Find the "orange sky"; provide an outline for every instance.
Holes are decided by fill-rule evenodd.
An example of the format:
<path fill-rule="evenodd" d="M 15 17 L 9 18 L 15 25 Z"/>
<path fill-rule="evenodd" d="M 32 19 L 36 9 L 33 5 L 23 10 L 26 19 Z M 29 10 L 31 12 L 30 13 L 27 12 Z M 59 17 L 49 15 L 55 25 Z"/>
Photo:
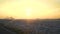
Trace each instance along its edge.
<path fill-rule="evenodd" d="M 0 18 L 4 18 L 7 17 L 7 16 L 16 18 L 21 19 L 31 19 L 34 18 L 32 19 L 38 18 L 42 18 L 43 19 L 50 18 L 48 19 L 53 18 L 60 18 L 60 5 L 59 0 L 0 0 Z"/>

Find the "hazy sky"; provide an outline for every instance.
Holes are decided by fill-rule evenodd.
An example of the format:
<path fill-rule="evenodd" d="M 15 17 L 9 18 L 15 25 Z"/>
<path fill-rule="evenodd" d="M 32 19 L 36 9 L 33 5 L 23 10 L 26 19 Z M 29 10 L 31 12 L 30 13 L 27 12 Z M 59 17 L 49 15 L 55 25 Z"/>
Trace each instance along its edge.
<path fill-rule="evenodd" d="M 50 18 L 60 18 L 60 0 L 0 0 L 0 18 L 4 18 L 8 16 L 10 17 L 19 18 L 26 19 L 29 18 L 27 19 L 36 18 L 43 18 L 41 19 Z"/>

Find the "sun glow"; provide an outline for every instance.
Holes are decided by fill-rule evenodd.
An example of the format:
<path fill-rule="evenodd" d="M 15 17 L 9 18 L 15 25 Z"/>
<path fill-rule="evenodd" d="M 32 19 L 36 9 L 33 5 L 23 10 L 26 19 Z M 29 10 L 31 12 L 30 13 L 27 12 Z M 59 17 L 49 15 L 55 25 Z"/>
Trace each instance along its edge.
<path fill-rule="evenodd" d="M 31 16 L 31 13 L 32 9 L 31 8 L 27 8 L 26 11 L 26 15 L 28 20 Z"/>

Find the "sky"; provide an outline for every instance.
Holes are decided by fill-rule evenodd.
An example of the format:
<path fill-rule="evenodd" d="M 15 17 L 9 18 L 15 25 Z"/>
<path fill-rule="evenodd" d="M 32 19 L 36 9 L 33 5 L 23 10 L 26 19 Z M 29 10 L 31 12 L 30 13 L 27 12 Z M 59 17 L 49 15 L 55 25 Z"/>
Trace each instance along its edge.
<path fill-rule="evenodd" d="M 35 18 L 47 19 L 47 18 L 50 19 L 54 19 L 52 18 L 56 19 L 54 18 L 60 18 L 60 0 L 0 0 L 0 18 L 12 17 L 18 19 L 37 19 Z"/>

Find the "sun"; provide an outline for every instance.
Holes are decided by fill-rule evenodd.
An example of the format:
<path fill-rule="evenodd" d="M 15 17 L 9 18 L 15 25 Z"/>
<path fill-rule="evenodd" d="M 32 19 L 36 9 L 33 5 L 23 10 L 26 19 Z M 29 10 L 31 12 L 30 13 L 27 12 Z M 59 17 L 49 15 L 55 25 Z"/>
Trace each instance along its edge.
<path fill-rule="evenodd" d="M 26 17 L 29 19 L 31 17 L 31 13 L 32 9 L 31 8 L 27 8 L 26 11 Z"/>
<path fill-rule="evenodd" d="M 30 9 L 26 9 L 26 16 L 30 16 L 31 13 L 30 12 L 31 10 Z"/>

